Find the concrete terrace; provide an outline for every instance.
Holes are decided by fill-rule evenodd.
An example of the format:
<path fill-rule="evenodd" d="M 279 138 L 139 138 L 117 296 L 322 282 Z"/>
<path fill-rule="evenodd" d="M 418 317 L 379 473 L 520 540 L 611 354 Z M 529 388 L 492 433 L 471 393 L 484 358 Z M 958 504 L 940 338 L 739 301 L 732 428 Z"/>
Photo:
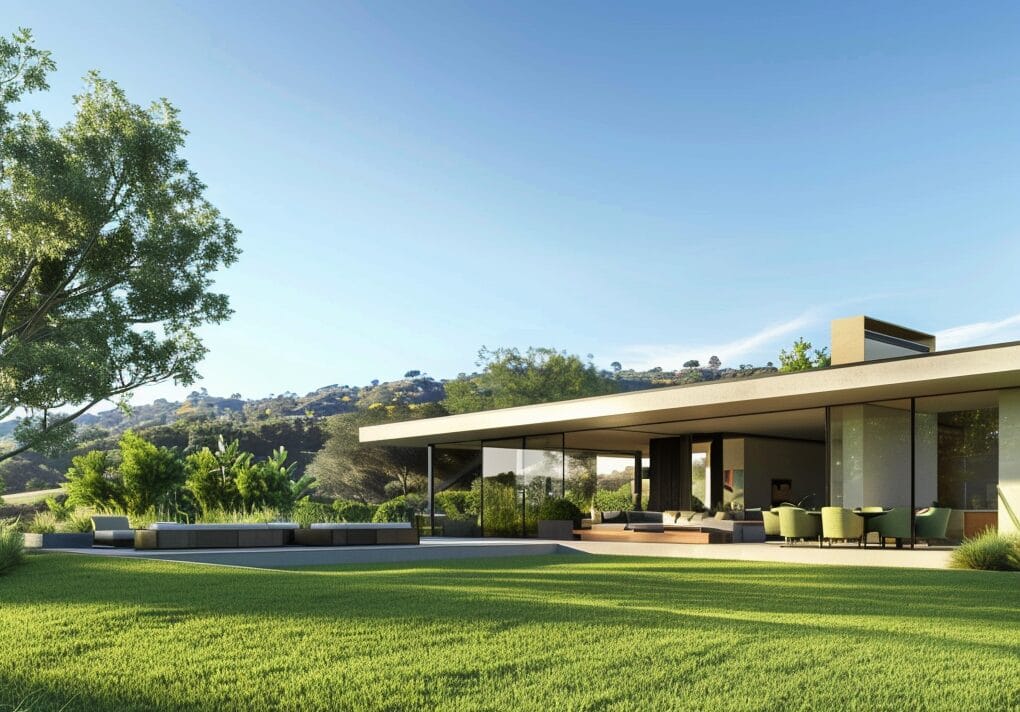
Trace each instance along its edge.
<path fill-rule="evenodd" d="M 156 550 L 145 551 L 123 548 L 53 549 L 47 551 L 106 557 L 133 558 L 259 568 L 287 568 L 323 565 L 390 563 L 532 555 L 614 555 L 826 565 L 936 569 L 946 568 L 952 548 L 948 547 L 891 548 L 838 546 L 821 548 L 809 543 L 787 546 L 778 543 L 730 544 L 715 545 L 496 539 L 423 538 L 418 546 L 322 547 L 293 547 L 238 549 Z"/>

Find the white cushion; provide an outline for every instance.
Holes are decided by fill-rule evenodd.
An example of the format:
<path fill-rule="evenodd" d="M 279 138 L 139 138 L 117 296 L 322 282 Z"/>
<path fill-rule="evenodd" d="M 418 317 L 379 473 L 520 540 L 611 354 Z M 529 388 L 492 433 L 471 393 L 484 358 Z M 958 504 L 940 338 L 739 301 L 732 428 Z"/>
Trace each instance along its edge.
<path fill-rule="evenodd" d="M 384 523 L 312 523 L 310 529 L 327 529 L 331 530 L 336 529 L 409 529 L 413 527 L 410 522 L 388 522 Z"/>
<path fill-rule="evenodd" d="M 262 523 L 219 523 L 197 524 L 185 524 L 173 522 L 156 522 L 150 528 L 151 530 L 164 531 L 226 531 L 249 530 L 290 529 L 295 529 L 299 526 L 295 523 L 284 522 Z"/>

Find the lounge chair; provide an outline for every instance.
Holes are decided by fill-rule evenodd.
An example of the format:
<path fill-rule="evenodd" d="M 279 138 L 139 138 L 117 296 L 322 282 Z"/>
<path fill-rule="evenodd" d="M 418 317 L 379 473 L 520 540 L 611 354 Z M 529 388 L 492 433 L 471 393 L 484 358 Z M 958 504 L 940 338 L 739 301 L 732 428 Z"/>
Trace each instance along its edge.
<path fill-rule="evenodd" d="M 91 517 L 94 533 L 93 546 L 134 547 L 134 531 L 131 527 L 128 518 L 124 516 L 98 515 Z"/>

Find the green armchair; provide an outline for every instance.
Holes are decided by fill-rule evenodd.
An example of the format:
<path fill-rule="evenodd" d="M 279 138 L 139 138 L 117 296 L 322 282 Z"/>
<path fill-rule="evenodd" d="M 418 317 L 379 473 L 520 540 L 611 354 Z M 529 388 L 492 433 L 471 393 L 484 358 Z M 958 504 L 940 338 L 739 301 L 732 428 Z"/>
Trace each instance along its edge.
<path fill-rule="evenodd" d="M 902 546 L 903 541 L 911 538 L 910 527 L 910 509 L 905 507 L 895 507 L 885 514 L 871 519 L 869 529 L 878 533 L 880 542 L 884 549 L 887 538 L 895 539 L 897 548 Z"/>
<path fill-rule="evenodd" d="M 948 508 L 931 507 L 924 510 L 920 510 L 915 516 L 914 534 L 917 539 L 923 539 L 929 543 L 933 539 L 945 539 L 950 514 L 952 510 Z"/>
<path fill-rule="evenodd" d="M 842 540 L 846 541 L 855 540 L 860 547 L 864 536 L 864 522 L 862 518 L 854 514 L 851 510 L 839 507 L 821 507 L 821 524 L 822 534 L 818 541 L 821 548 L 823 540 L 828 540 L 830 547 L 833 540 Z"/>
<path fill-rule="evenodd" d="M 762 510 L 762 517 L 764 528 L 764 532 L 766 536 L 780 536 L 780 526 L 778 510 L 774 509 L 772 510 Z"/>
<path fill-rule="evenodd" d="M 818 539 L 820 532 L 820 522 L 818 518 L 808 514 L 805 510 L 797 507 L 778 507 L 780 526 L 780 535 L 789 543 L 794 540 L 801 539 Z"/>

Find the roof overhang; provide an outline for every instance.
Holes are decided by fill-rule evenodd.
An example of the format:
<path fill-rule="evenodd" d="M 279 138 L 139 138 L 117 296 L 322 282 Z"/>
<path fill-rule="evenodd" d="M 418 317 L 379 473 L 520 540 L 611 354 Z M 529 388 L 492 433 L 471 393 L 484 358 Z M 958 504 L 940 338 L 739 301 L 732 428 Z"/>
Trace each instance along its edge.
<path fill-rule="evenodd" d="M 397 446 L 413 446 L 517 437 L 586 430 L 622 428 L 678 421 L 691 421 L 973 391 L 1020 387 L 1020 342 L 838 366 L 796 373 L 732 379 L 527 406 L 364 427 L 360 429 L 360 442 Z"/>

